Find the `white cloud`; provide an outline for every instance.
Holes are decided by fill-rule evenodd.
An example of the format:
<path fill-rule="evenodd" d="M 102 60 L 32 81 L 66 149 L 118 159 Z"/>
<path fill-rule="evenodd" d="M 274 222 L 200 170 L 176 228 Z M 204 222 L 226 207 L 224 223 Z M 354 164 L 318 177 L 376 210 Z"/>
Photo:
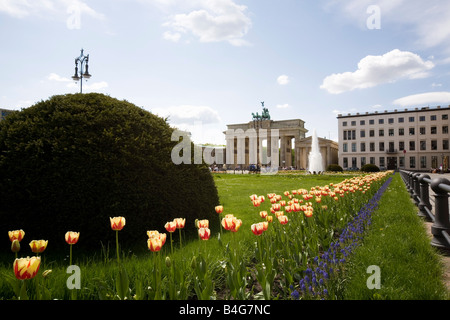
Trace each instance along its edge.
<path fill-rule="evenodd" d="M 327 9 L 334 14 L 341 12 L 344 16 L 354 22 L 362 28 L 367 28 L 366 22 L 369 17 L 366 11 L 370 5 L 375 5 L 380 8 L 381 28 L 391 25 L 399 25 L 405 27 L 416 36 L 416 44 L 420 47 L 425 47 L 429 48 L 441 45 L 446 46 L 447 51 L 450 51 L 450 2 L 447 0 L 430 0 L 426 1 L 420 0 L 328 0 L 326 6 Z"/>
<path fill-rule="evenodd" d="M 404 78 L 411 79 L 423 78 L 428 76 L 428 72 L 434 67 L 434 63 L 430 61 L 424 61 L 416 54 L 406 51 L 402 51 L 395 49 L 383 55 L 379 56 L 368 55 L 358 63 L 358 69 L 353 72 L 346 72 L 327 76 L 323 81 L 321 88 L 333 94 L 337 94 L 356 89 L 361 89 L 373 87 L 385 83 L 391 83 Z"/>
<path fill-rule="evenodd" d="M 163 37 L 164 39 L 169 40 L 174 42 L 178 42 L 181 37 L 181 34 L 177 32 L 166 31 L 165 33 L 164 31 Z"/>
<path fill-rule="evenodd" d="M 441 103 L 450 105 L 450 92 L 427 92 L 429 93 L 416 94 L 397 99 L 393 103 L 394 105 L 405 106 L 422 106 L 432 104 L 437 104 Z"/>
<path fill-rule="evenodd" d="M 236 4 L 231 0 L 199 0 L 187 2 L 195 6 L 187 13 L 178 13 L 170 16 L 168 21 L 162 25 L 169 28 L 174 32 L 170 34 L 191 34 L 198 38 L 200 42 L 215 42 L 226 41 L 235 46 L 239 46 L 248 45 L 248 42 L 243 39 L 251 26 L 251 19 L 245 14 L 246 6 Z M 167 39 L 174 41 L 171 37 Z M 183 5 L 188 4 L 184 1 Z"/>
<path fill-rule="evenodd" d="M 181 106 L 174 106 L 166 108 L 153 108 L 151 112 L 158 115 L 162 117 L 169 117 L 169 122 L 176 125 L 185 124 L 191 124 L 195 122 L 200 122 L 204 124 L 211 124 L 220 122 L 220 118 L 218 112 L 212 108 L 208 106 L 179 105 Z"/>
<path fill-rule="evenodd" d="M 284 109 L 291 107 L 288 105 L 290 104 L 279 104 L 275 106 L 277 107 L 275 108 Z"/>
<path fill-rule="evenodd" d="M 106 17 L 103 14 L 99 13 L 86 4 L 84 1 L 78 0 L 61 0 L 57 1 L 43 0 L 0 0 L 0 13 L 2 12 L 16 18 L 24 18 L 30 16 L 37 16 L 42 18 L 46 18 L 53 17 L 51 18 L 59 17 L 65 20 L 65 19 L 69 18 L 70 13 L 74 11 L 80 14 L 85 14 L 91 17 L 102 20 Z"/>
<path fill-rule="evenodd" d="M 290 80 L 288 76 L 286 75 L 280 75 L 277 79 L 278 84 L 283 85 L 284 85 L 288 84 Z"/>
<path fill-rule="evenodd" d="M 47 76 L 47 80 L 52 81 L 58 82 L 65 83 L 67 88 L 75 88 L 79 87 L 79 83 L 78 82 L 76 83 L 71 79 L 64 77 L 61 76 L 55 73 L 52 73 Z M 104 81 L 96 82 L 86 82 L 84 79 L 83 85 L 83 89 L 96 91 L 101 90 L 108 87 L 108 83 Z"/>

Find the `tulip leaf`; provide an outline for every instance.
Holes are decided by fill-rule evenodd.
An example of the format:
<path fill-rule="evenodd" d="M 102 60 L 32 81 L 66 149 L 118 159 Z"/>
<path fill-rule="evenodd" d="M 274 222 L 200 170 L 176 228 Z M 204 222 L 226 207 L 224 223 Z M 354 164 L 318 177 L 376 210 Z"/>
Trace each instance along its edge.
<path fill-rule="evenodd" d="M 127 298 L 129 290 L 129 280 L 126 272 L 123 266 L 121 265 L 120 264 L 119 273 L 116 279 L 116 286 L 117 294 L 121 300 L 123 300 Z"/>

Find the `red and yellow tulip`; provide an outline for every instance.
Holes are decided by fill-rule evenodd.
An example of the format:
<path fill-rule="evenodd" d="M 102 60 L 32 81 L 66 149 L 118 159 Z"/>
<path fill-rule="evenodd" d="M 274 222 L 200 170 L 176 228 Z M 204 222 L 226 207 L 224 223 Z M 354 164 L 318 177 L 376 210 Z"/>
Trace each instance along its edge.
<path fill-rule="evenodd" d="M 172 221 L 171 222 L 167 222 L 164 227 L 165 227 L 166 230 L 170 233 L 171 233 L 175 232 L 176 228 L 176 222 Z"/>
<path fill-rule="evenodd" d="M 20 230 L 8 231 L 9 238 L 11 242 L 15 240 L 18 240 L 20 242 L 23 238 L 25 234 L 25 233 L 21 228 Z"/>
<path fill-rule="evenodd" d="M 25 258 L 15 259 L 13 266 L 15 277 L 20 280 L 22 280 L 31 279 L 35 277 L 39 270 L 41 259 L 40 257 L 32 257 L 30 258 L 29 257 Z"/>
<path fill-rule="evenodd" d="M 80 234 L 79 232 L 68 231 L 65 235 L 65 241 L 69 244 L 76 244 L 78 242 Z"/>
<path fill-rule="evenodd" d="M 201 227 L 200 229 L 199 227 L 198 233 L 201 240 L 208 240 L 210 237 L 211 233 L 209 228 L 207 227 Z"/>
<path fill-rule="evenodd" d="M 32 240 L 29 244 L 33 253 L 42 253 L 46 248 L 48 244 L 48 240 Z"/>
<path fill-rule="evenodd" d="M 125 225 L 126 221 L 124 217 L 113 217 L 115 218 L 110 218 L 111 226 L 112 230 L 118 231 L 122 230 Z"/>

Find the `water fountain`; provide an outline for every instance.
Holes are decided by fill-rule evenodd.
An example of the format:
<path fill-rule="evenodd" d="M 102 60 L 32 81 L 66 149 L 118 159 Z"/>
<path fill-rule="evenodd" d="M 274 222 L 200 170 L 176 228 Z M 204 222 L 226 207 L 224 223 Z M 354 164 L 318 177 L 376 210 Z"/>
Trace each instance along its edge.
<path fill-rule="evenodd" d="M 311 146 L 311 150 L 308 156 L 309 162 L 308 172 L 310 173 L 319 174 L 324 171 L 323 167 L 322 158 L 319 148 L 318 138 L 317 137 L 316 131 L 314 128 L 313 133 Z"/>

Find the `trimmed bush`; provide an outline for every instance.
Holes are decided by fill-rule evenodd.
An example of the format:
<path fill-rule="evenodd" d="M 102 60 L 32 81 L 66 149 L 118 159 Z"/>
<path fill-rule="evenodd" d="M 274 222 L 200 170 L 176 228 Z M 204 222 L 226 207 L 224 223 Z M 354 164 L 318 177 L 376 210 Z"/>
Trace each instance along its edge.
<path fill-rule="evenodd" d="M 336 164 L 332 164 L 328 165 L 326 172 L 327 171 L 338 172 L 342 172 L 343 170 L 343 169 L 340 165 Z"/>
<path fill-rule="evenodd" d="M 379 167 L 373 164 L 366 164 L 362 166 L 361 169 L 362 172 L 378 172 L 380 171 Z"/>
<path fill-rule="evenodd" d="M 56 96 L 10 115 L 0 124 L 0 215 L 2 223 L 0 233 L 6 234 L 9 230 L 23 229 L 25 233 L 25 244 L 34 239 L 49 240 L 48 249 L 67 246 L 64 240 L 65 231 L 80 231 L 80 239 L 76 246 L 98 250 L 102 245 L 115 242 L 115 232 L 111 231 L 109 217 L 122 216 L 126 217 L 126 225 L 119 235 L 121 245 L 130 248 L 146 248 L 147 230 L 165 232 L 164 223 L 178 217 L 187 219 L 183 233 L 188 237 L 196 234 L 194 219 L 210 219 L 212 230 L 220 230 L 214 208 L 219 202 L 214 181 L 206 165 L 185 164 L 175 165 L 171 159 L 171 151 L 178 141 L 171 141 L 172 130 L 167 121 L 126 101 L 122 101 L 100 94 L 87 94 L 72 94 Z M 173 234 L 175 242 L 178 233 Z"/>

